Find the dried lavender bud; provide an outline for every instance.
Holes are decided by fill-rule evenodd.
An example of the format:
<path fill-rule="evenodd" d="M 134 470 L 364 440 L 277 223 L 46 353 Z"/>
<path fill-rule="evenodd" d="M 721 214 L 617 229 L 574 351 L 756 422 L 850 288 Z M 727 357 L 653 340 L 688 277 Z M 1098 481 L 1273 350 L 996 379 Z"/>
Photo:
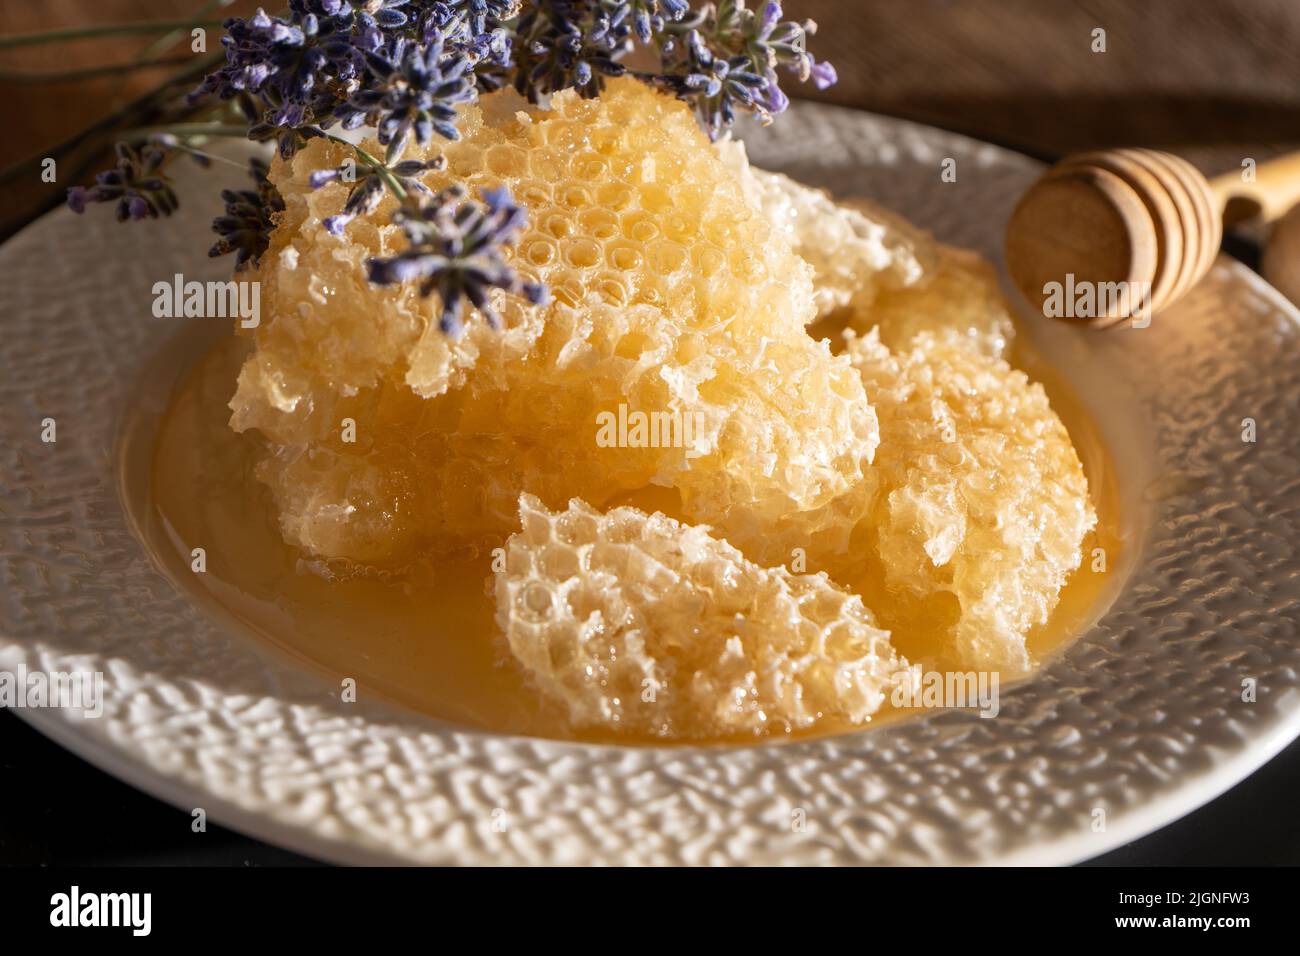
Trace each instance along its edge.
<path fill-rule="evenodd" d="M 269 168 L 263 160 L 254 157 L 249 164 L 249 171 L 256 185 L 254 190 L 223 190 L 221 194 L 226 206 L 225 215 L 214 219 L 212 229 L 220 237 L 208 252 L 213 257 L 236 253 L 236 271 L 248 264 L 256 264 L 269 245 L 270 236 L 275 227 L 275 215 L 285 209 L 284 202 L 278 191 L 269 180 Z"/>
<path fill-rule="evenodd" d="M 455 185 L 432 196 L 411 194 L 393 216 L 393 223 L 401 227 L 409 242 L 408 248 L 392 257 L 366 260 L 370 281 L 383 286 L 419 280 L 419 294 L 425 297 L 437 292 L 441 300 L 440 327 L 445 333 L 457 336 L 464 330 L 461 315 L 466 300 L 481 312 L 493 328 L 500 327 L 500 318 L 487 302 L 491 288 L 501 288 L 539 304 L 547 299 L 543 286 L 523 282 L 501 257 L 501 248 L 514 242 L 517 232 L 526 224 L 526 215 L 504 189 L 484 191 L 482 203 L 466 198 L 463 188 Z"/>
<path fill-rule="evenodd" d="M 389 30 L 405 26 L 410 20 L 410 14 L 402 8 L 408 7 L 408 0 L 355 0 L 351 2 L 344 0 L 321 0 L 322 7 L 329 7 L 338 9 L 336 15 L 343 13 L 349 9 L 372 17 L 379 28 Z"/>
<path fill-rule="evenodd" d="M 723 0 L 718 4 L 706 4 L 690 22 L 666 25 L 658 37 L 664 72 L 642 76 L 694 105 L 712 139 L 733 122 L 738 111 L 753 112 L 764 125 L 788 107 L 788 98 L 780 87 L 776 70 L 780 66 L 795 74 L 802 83 L 810 79 L 821 89 L 834 83 L 837 75 L 829 63 L 817 63 L 807 50 L 807 36 L 816 30 L 811 20 L 803 24 L 781 20 L 783 13 L 779 0 L 766 0 L 758 13 L 747 8 L 744 0 Z"/>
<path fill-rule="evenodd" d="M 208 75 L 190 98 L 192 102 L 211 94 L 223 99 L 235 98 L 251 124 L 250 137 L 258 141 L 276 139 L 282 156 L 289 157 L 314 134 L 331 123 L 335 105 L 359 86 L 364 67 L 363 54 L 369 37 L 378 43 L 378 28 L 373 17 L 358 7 L 375 7 L 380 13 L 407 0 L 391 0 L 355 6 L 342 0 L 291 0 L 289 18 L 268 16 L 261 8 L 249 19 L 232 18 L 225 21 L 226 65 Z"/>
<path fill-rule="evenodd" d="M 650 43 L 655 36 L 663 32 L 670 21 L 674 22 L 681 21 L 690 10 L 690 4 L 685 0 L 633 0 L 627 4 L 637 38 L 644 44 Z"/>
<path fill-rule="evenodd" d="M 486 34 L 500 28 L 503 24 L 517 16 L 524 5 L 522 0 L 425 0 L 429 9 L 423 16 L 432 16 L 437 23 L 440 33 L 449 40 L 461 41 L 469 37 L 475 37 Z"/>
<path fill-rule="evenodd" d="M 286 113 L 279 106 L 280 101 L 277 94 L 267 93 L 262 98 L 268 105 L 263 120 L 249 125 L 248 138 L 257 142 L 275 142 L 280 158 L 289 159 L 311 139 L 325 135 L 321 128 L 306 122 L 297 123 L 293 121 L 304 119 L 307 113 Z M 276 118 L 289 120 L 288 125 L 278 122 Z"/>
<path fill-rule="evenodd" d="M 715 55 L 698 31 L 692 30 L 687 36 L 681 73 L 669 73 L 654 77 L 657 84 L 671 91 L 680 98 L 693 103 L 711 137 L 715 139 L 719 132 L 733 123 L 737 109 L 756 113 L 765 120 L 770 120 L 771 112 L 785 109 L 785 101 L 777 86 L 766 76 L 755 71 L 752 58 L 744 54 L 724 59 Z"/>
<path fill-rule="evenodd" d="M 222 39 L 227 59 L 225 66 L 207 76 L 197 93 L 215 93 L 224 100 L 242 92 L 257 93 L 268 87 L 278 92 L 286 103 L 300 102 L 315 84 L 316 74 L 328 61 L 328 56 L 315 42 L 320 31 L 321 20 L 313 15 L 291 19 L 269 16 L 261 8 L 249 19 L 230 18 L 223 23 L 227 33 Z"/>
<path fill-rule="evenodd" d="M 781 21 L 782 8 L 778 0 L 767 0 L 759 13 L 747 8 L 743 0 L 722 0 L 693 11 L 687 0 L 541 0 L 529 6 L 514 27 L 514 86 L 531 101 L 541 103 L 552 93 L 571 86 L 586 98 L 600 94 L 605 77 L 625 72 L 618 60 L 638 42 L 657 46 L 661 61 L 660 71 L 637 74 L 693 105 L 712 138 L 733 123 L 738 111 L 754 112 L 764 124 L 788 107 L 788 99 L 778 84 L 777 67 L 787 68 L 802 81 L 812 80 L 822 89 L 836 80 L 830 64 L 818 64 L 806 50 L 806 39 L 816 25 Z"/>
<path fill-rule="evenodd" d="M 428 161 L 407 160 L 393 165 L 376 165 L 355 162 L 334 168 L 313 172 L 309 178 L 310 188 L 318 189 L 330 182 L 355 182 L 341 213 L 327 218 L 321 223 L 333 235 L 342 236 L 347 224 L 357 217 L 371 214 L 380 202 L 389 183 L 394 181 L 408 194 L 432 195 L 430 190 L 415 177 L 425 172 L 441 169 L 445 166 L 445 159 L 440 156 Z"/>
<path fill-rule="evenodd" d="M 630 5 L 626 3 L 606 3 L 595 0 L 551 0 L 532 4 L 520 18 L 515 28 L 515 88 L 532 102 L 541 104 L 552 93 L 571 87 L 587 98 L 599 95 L 605 76 L 621 76 L 627 69 L 616 60 L 632 48 L 630 14 Z"/>
<path fill-rule="evenodd" d="M 119 143 L 115 146 L 117 162 L 114 168 L 99 173 L 92 188 L 74 187 L 68 190 L 67 205 L 77 214 L 83 213 L 88 203 L 116 202 L 116 218 L 121 221 L 168 216 L 178 208 L 178 200 L 169 180 L 161 171 L 169 151 L 161 144 L 151 143 L 138 150 L 125 143 Z"/>
<path fill-rule="evenodd" d="M 378 127 L 378 141 L 387 147 L 387 161 L 392 162 L 401 152 L 412 132 L 420 145 L 427 145 L 434 132 L 452 141 L 460 136 L 454 124 L 457 106 L 475 97 L 470 60 L 460 53 L 446 54 L 441 38 L 422 46 L 399 36 L 379 52 L 366 54 L 367 66 L 372 78 L 367 87 L 354 95 L 335 112 L 346 128 L 354 128 L 365 123 Z"/>
<path fill-rule="evenodd" d="M 838 82 L 837 73 L 833 65 L 825 61 L 814 63 L 810 69 L 810 74 L 817 89 L 826 89 Z"/>

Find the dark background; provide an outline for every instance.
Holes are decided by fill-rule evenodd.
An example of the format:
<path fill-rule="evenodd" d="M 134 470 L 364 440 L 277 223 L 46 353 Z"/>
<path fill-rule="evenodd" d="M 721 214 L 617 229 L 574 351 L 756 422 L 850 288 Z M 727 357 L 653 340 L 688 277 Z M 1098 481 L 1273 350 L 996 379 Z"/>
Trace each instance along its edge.
<path fill-rule="evenodd" d="M 786 0 L 786 15 L 820 21 L 813 51 L 837 65 L 841 83 L 816 98 L 933 123 L 1050 159 L 1068 152 L 1119 145 L 1145 145 L 1176 151 L 1210 173 L 1237 167 L 1246 156 L 1259 160 L 1300 147 L 1300 4 L 1293 0 Z M 12 714 L 0 713 L 0 864 L 134 864 L 293 865 L 313 862 L 209 824 L 207 834 L 192 834 L 189 814 L 153 800 L 49 743 Z M 0 139 L 0 236 L 7 235 L 60 198 L 72 172 L 61 162 L 59 186 L 46 185 L 24 164 L 153 86 L 166 74 L 156 71 L 49 82 L 47 74 L 130 60 L 148 40 L 124 37 L 21 50 L 0 55 L 0 110 L 6 136 Z M 1254 775 L 1202 810 L 1094 862 L 1135 865 L 1300 864 L 1300 818 L 1293 809 L 1300 786 L 1300 743 L 1295 743 Z M 187 16 L 201 0 L 0 0 L 5 34 L 132 19 L 157 20 Z M 1240 238 L 1227 247 L 1250 263 L 1256 250 Z M 1106 30 L 1107 53 L 1091 52 L 1092 30 Z M 247 13 L 259 4 L 240 0 L 213 14 Z M 92 171 L 96 156 L 83 154 L 79 159 Z"/>

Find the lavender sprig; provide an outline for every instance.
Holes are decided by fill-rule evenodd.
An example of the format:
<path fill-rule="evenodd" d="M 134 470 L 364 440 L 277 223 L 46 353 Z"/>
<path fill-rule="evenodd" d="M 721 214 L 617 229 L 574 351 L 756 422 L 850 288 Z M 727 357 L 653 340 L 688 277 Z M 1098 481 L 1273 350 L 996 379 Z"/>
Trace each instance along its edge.
<path fill-rule="evenodd" d="M 209 251 L 210 258 L 232 253 L 236 254 L 236 271 L 250 264 L 255 265 L 269 246 L 270 237 L 276 225 L 276 216 L 285 209 L 283 199 L 269 179 L 269 166 L 258 157 L 249 161 L 249 172 L 255 183 L 254 190 L 223 190 L 221 195 L 226 205 L 225 215 L 214 219 L 213 228 L 219 238 Z"/>
<path fill-rule="evenodd" d="M 88 203 L 116 202 L 116 218 L 121 221 L 168 216 L 178 208 L 178 201 L 169 179 L 161 171 L 169 153 L 162 145 L 149 144 L 138 150 L 125 143 L 118 143 L 116 147 L 117 162 L 114 168 L 99 173 L 91 189 L 77 186 L 68 190 L 67 204 L 74 212 L 82 213 Z"/>
<path fill-rule="evenodd" d="M 832 65 L 816 62 L 807 49 L 807 37 L 816 31 L 815 23 L 784 21 L 780 0 L 766 0 L 759 11 L 748 9 L 744 0 L 722 0 L 717 4 L 706 4 L 691 22 L 667 25 L 657 36 L 663 65 L 661 73 L 640 76 L 694 105 L 711 139 L 733 123 L 738 111 L 753 112 L 764 126 L 787 109 L 790 101 L 780 86 L 777 67 L 786 69 L 804 83 L 810 79 L 822 90 L 837 81 Z"/>
<path fill-rule="evenodd" d="M 419 294 L 426 297 L 437 292 L 441 301 L 439 324 L 444 333 L 458 337 L 463 331 L 462 311 L 466 301 L 479 310 L 493 328 L 500 328 L 500 318 L 488 303 L 491 288 L 500 288 L 540 305 L 548 296 L 543 286 L 522 281 L 500 256 L 502 248 L 513 243 L 519 231 L 526 225 L 526 215 L 505 190 L 484 190 L 482 203 L 466 198 L 464 188 L 456 184 L 432 196 L 412 194 L 393 216 L 393 222 L 401 227 L 408 240 L 408 248 L 391 257 L 367 259 L 369 281 L 385 286 L 419 281 Z"/>
<path fill-rule="evenodd" d="M 349 161 L 335 168 L 315 171 L 308 177 L 311 189 L 318 189 L 332 182 L 355 182 L 341 213 L 323 219 L 323 225 L 333 235 L 342 236 L 348 223 L 359 216 L 369 215 L 377 208 L 385 193 L 395 182 L 403 195 L 414 193 L 432 195 L 431 191 L 415 177 L 425 172 L 442 169 L 445 165 L 445 157 L 438 156 L 428 161 L 407 160 L 391 165 L 383 163 Z"/>
<path fill-rule="evenodd" d="M 503 288 L 540 302 L 545 290 L 521 282 L 499 254 L 522 226 L 523 214 L 504 191 L 485 192 L 482 204 L 453 189 L 434 196 L 417 178 L 443 161 L 398 161 L 410 138 L 427 147 L 434 134 L 456 140 L 456 110 L 479 93 L 511 83 L 532 102 L 543 104 L 552 93 L 571 88 L 586 98 L 599 95 L 607 78 L 626 74 L 621 58 L 639 45 L 653 48 L 660 60 L 658 70 L 634 74 L 691 104 L 712 138 L 747 110 L 766 123 L 789 106 L 778 77 L 778 69 L 824 88 L 835 81 L 834 68 L 814 60 L 806 46 L 816 24 L 784 21 L 780 0 L 765 0 L 757 11 L 741 0 L 719 0 L 694 6 L 689 0 L 325 0 L 289 0 L 284 16 L 256 15 L 226 20 L 225 62 L 191 94 L 190 104 L 231 101 L 247 124 L 218 130 L 244 129 L 253 141 L 274 140 L 286 160 L 314 138 L 335 138 L 330 127 L 374 124 L 387 151 L 382 162 L 355 146 L 358 162 L 311 174 L 311 187 L 356 180 L 339 214 L 325 218 L 324 228 L 339 236 L 354 219 L 374 213 L 386 189 L 401 201 L 392 221 L 406 232 L 410 248 L 394 257 L 369 260 L 370 279 L 381 285 L 419 279 L 421 295 L 441 294 L 443 330 L 458 334 L 466 300 L 497 325 L 486 299 L 490 288 Z M 69 190 L 68 205 L 80 213 L 89 202 L 116 201 L 118 219 L 168 216 L 178 203 L 161 167 L 175 149 L 202 158 L 189 139 L 165 136 L 139 150 L 119 145 L 117 167 L 99 175 L 93 187 Z M 236 253 L 238 269 L 258 260 L 284 202 L 267 178 L 266 164 L 253 165 L 256 189 L 223 192 L 227 212 L 213 222 L 219 238 L 210 254 Z"/>
<path fill-rule="evenodd" d="M 514 27 L 514 86 L 532 102 L 541 103 L 560 89 L 573 88 L 586 98 L 599 95 L 607 78 L 627 72 L 620 60 L 638 44 L 654 45 L 660 56 L 660 69 L 636 75 L 692 104 L 712 139 L 733 123 L 739 111 L 753 112 L 763 124 L 788 107 L 788 99 L 780 86 L 777 68 L 785 68 L 803 82 L 811 79 L 822 89 L 836 81 L 831 65 L 816 62 L 807 50 L 807 38 L 815 29 L 815 24 L 784 21 L 780 0 L 765 0 L 759 12 L 748 8 L 744 0 L 722 0 L 693 9 L 685 0 L 541 0 L 530 5 Z"/>
<path fill-rule="evenodd" d="M 227 59 L 225 65 L 208 75 L 191 97 L 192 102 L 213 94 L 223 101 L 241 95 L 261 116 L 250 128 L 250 138 L 258 140 L 278 138 L 281 154 L 289 157 L 304 141 L 329 124 L 335 104 L 357 84 L 367 23 L 354 9 L 339 0 L 291 0 L 289 18 L 270 17 L 261 8 L 250 19 L 232 18 L 224 22 L 228 34 L 222 39 Z"/>
<path fill-rule="evenodd" d="M 653 82 L 694 105 L 711 137 L 716 137 L 720 131 L 734 123 L 738 109 L 757 113 L 762 121 L 769 122 L 772 112 L 784 109 L 784 94 L 764 74 L 757 72 L 751 57 L 740 55 L 724 58 L 715 54 L 698 30 L 691 30 L 683 45 L 687 54 L 680 60 L 681 72 L 660 74 L 653 77 Z"/>
<path fill-rule="evenodd" d="M 566 88 L 575 88 L 583 97 L 592 98 L 601 92 L 605 77 L 622 75 L 627 70 L 617 59 L 632 49 L 631 5 L 627 3 L 605 3 L 600 0 L 550 0 L 532 4 L 515 26 L 515 88 L 533 103 L 542 103 L 553 93 Z"/>
<path fill-rule="evenodd" d="M 399 36 L 379 51 L 366 54 L 367 66 L 372 78 L 369 84 L 336 109 L 335 115 L 342 119 L 344 128 L 351 129 L 367 124 L 377 127 L 379 143 L 387 147 L 386 161 L 391 163 L 400 155 L 412 133 L 420 145 L 428 145 L 434 132 L 449 140 L 459 139 L 459 134 L 454 124 L 457 106 L 475 98 L 471 60 L 461 52 L 446 52 L 442 37 L 435 33 L 433 41 L 422 45 Z"/>
<path fill-rule="evenodd" d="M 702 19 L 701 13 L 688 18 L 691 11 L 691 6 L 688 0 L 633 0 L 629 4 L 634 31 L 641 43 L 648 44 L 657 36 L 665 32 L 671 23 L 692 25 Z"/>

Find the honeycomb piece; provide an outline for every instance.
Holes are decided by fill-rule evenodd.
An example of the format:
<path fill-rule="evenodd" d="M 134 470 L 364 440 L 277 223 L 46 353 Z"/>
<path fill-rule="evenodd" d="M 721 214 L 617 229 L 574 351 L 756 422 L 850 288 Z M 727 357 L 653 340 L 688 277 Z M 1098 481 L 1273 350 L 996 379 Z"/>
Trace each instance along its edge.
<path fill-rule="evenodd" d="M 782 230 L 796 252 L 813 267 L 819 318 L 836 319 L 834 332 L 847 325 L 862 334 L 879 325 L 883 342 L 892 348 L 902 347 L 921 331 L 957 330 L 966 336 L 970 345 L 986 355 L 1003 356 L 1014 330 L 993 268 L 975 253 L 939 243 L 900 217 L 862 198 L 836 201 L 823 190 L 810 187 L 781 174 L 766 171 L 749 165 L 742 142 L 722 139 L 716 147 L 740 181 L 747 199 Z"/>
<path fill-rule="evenodd" d="M 335 238 L 318 221 L 341 210 L 349 188 L 337 182 L 312 192 L 305 184 L 311 171 L 343 162 L 346 148 L 319 139 L 271 171 L 288 207 L 260 267 L 264 317 L 232 403 L 234 428 L 261 430 L 272 446 L 258 473 L 275 495 L 287 539 L 315 555 L 397 565 L 425 552 L 474 547 L 509 533 L 524 488 L 555 505 L 575 495 L 598 503 L 649 483 L 678 488 L 686 515 L 754 541 L 777 516 L 814 512 L 859 482 L 877 441 L 875 420 L 854 368 L 804 331 L 816 311 L 809 267 L 791 251 L 786 237 L 752 207 L 682 102 L 631 79 L 613 81 L 597 100 L 560 93 L 547 111 L 531 107 L 509 90 L 491 94 L 461 111 L 461 140 L 440 145 L 447 169 L 424 177 L 431 189 L 459 181 L 472 191 L 504 184 L 527 209 L 529 224 L 507 256 L 526 279 L 546 283 L 555 301 L 541 309 L 499 292 L 493 300 L 507 327 L 498 334 L 474 316 L 460 341 L 437 331 L 433 303 L 408 288 L 375 289 L 364 280 L 363 259 L 401 248 L 402 237 L 386 220 L 392 199 Z M 679 439 L 629 448 L 602 445 L 598 416 L 619 414 L 667 415 Z M 344 418 L 354 421 L 354 441 L 341 437 Z M 405 158 L 424 158 L 428 152 L 411 147 Z"/>
<path fill-rule="evenodd" d="M 719 153 L 740 182 L 747 200 L 766 215 L 785 235 L 794 249 L 813 267 L 818 311 L 821 316 L 856 301 L 867 302 L 880 290 L 906 288 L 919 283 L 930 270 L 934 242 L 910 224 L 881 210 L 838 203 L 825 191 L 798 182 L 783 174 L 766 171 L 750 165 L 742 141 L 723 139 L 716 144 Z"/>
<path fill-rule="evenodd" d="M 682 524 L 664 515 L 622 506 L 603 514 L 575 498 L 564 511 L 552 512 L 530 494 L 519 499 L 521 530 L 507 540 L 506 570 L 496 576 L 497 618 L 513 656 L 546 695 L 566 707 L 574 726 L 608 728 L 624 734 L 686 739 L 760 735 L 806 729 L 826 719 L 861 725 L 881 706 L 893 680 L 908 672 L 860 599 L 836 587 L 823 575 L 792 575 L 782 568 L 766 570 L 746 560 L 735 547 L 710 535 L 707 527 Z"/>
<path fill-rule="evenodd" d="M 847 327 L 863 334 L 878 327 L 881 341 L 892 349 L 905 349 L 924 331 L 944 336 L 953 331 L 959 336 L 955 341 L 980 354 L 995 358 L 1004 357 L 1014 336 L 1014 327 L 993 266 L 974 252 L 942 244 L 935 244 L 932 266 L 921 281 L 904 288 L 882 288 L 870 299 L 856 298 L 848 307 Z"/>
<path fill-rule="evenodd" d="M 1045 622 L 1069 574 L 1081 563 L 1083 539 L 1096 523 L 1083 469 L 1065 428 L 1050 407 L 1044 390 L 1001 360 L 973 352 L 958 332 L 920 332 L 907 349 L 891 353 L 873 332 L 861 338 L 848 334 L 848 353 L 861 374 L 879 416 L 882 443 L 873 468 L 879 482 L 869 519 L 876 570 L 898 602 L 887 615 L 879 604 L 883 623 L 897 633 L 942 627 L 958 659 L 969 666 L 1020 673 L 1029 667 L 1024 637 L 1032 626 Z"/>
<path fill-rule="evenodd" d="M 240 371 L 230 422 L 236 430 L 257 429 L 273 441 L 287 445 L 320 438 L 338 426 L 340 402 L 366 389 L 380 388 L 399 368 L 419 394 L 434 395 L 446 390 L 476 361 L 484 331 L 476 328 L 458 342 L 427 332 L 436 328 L 436 299 L 422 299 L 406 287 L 378 287 L 367 281 L 365 259 L 392 252 L 402 233 L 386 223 L 396 201 L 386 196 L 375 215 L 352 222 L 344 238 L 333 237 L 322 228 L 321 219 L 340 212 L 350 186 L 336 183 L 313 191 L 308 184 L 310 173 L 356 159 L 348 146 L 317 138 L 290 161 L 274 160 L 270 178 L 284 197 L 286 208 L 270 238 L 269 248 L 250 277 L 260 283 L 262 321 L 254 333 L 255 349 Z M 502 336 L 518 351 L 526 350 L 528 330 L 512 328 Z"/>

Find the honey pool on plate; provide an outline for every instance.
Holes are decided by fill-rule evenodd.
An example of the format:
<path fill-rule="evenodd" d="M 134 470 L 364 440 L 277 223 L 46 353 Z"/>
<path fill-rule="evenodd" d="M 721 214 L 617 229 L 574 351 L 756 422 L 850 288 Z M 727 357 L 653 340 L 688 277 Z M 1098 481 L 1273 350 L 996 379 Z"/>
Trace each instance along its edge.
<path fill-rule="evenodd" d="M 179 379 L 156 379 L 144 387 L 155 392 L 140 404 L 161 412 L 128 424 L 124 437 L 141 464 L 124 469 L 124 496 L 138 528 L 162 569 L 192 598 L 226 622 L 290 652 L 324 673 L 356 679 L 360 694 L 376 694 L 439 719 L 492 731 L 588 741 L 663 743 L 600 730 L 572 730 L 560 708 L 545 701 L 510 658 L 495 625 L 490 555 L 425 563 L 397 575 L 335 575 L 283 541 L 269 491 L 253 477 L 258 438 L 230 430 L 228 400 L 246 345 L 230 336 L 211 346 L 211 336 L 194 335 L 177 344 L 168 366 L 183 369 Z M 1096 429 L 1061 381 L 1021 344 L 1013 362 L 1043 383 L 1081 458 L 1098 515 L 1098 525 L 1083 543 L 1084 563 L 1071 577 L 1049 622 L 1030 633 L 1027 646 L 1040 664 L 1096 619 L 1113 593 L 1116 575 L 1092 571 L 1093 548 L 1103 548 L 1109 569 L 1116 566 L 1124 534 L 1111 463 Z M 602 508 L 622 503 L 673 514 L 675 492 L 653 487 L 593 505 Z M 893 641 L 909 658 L 942 661 L 928 634 L 893 634 Z M 768 741 L 851 730 L 822 722 L 811 734 L 770 735 Z M 887 706 L 870 721 L 874 726 L 906 715 Z M 204 548 L 205 572 L 192 571 L 192 549 Z"/>

